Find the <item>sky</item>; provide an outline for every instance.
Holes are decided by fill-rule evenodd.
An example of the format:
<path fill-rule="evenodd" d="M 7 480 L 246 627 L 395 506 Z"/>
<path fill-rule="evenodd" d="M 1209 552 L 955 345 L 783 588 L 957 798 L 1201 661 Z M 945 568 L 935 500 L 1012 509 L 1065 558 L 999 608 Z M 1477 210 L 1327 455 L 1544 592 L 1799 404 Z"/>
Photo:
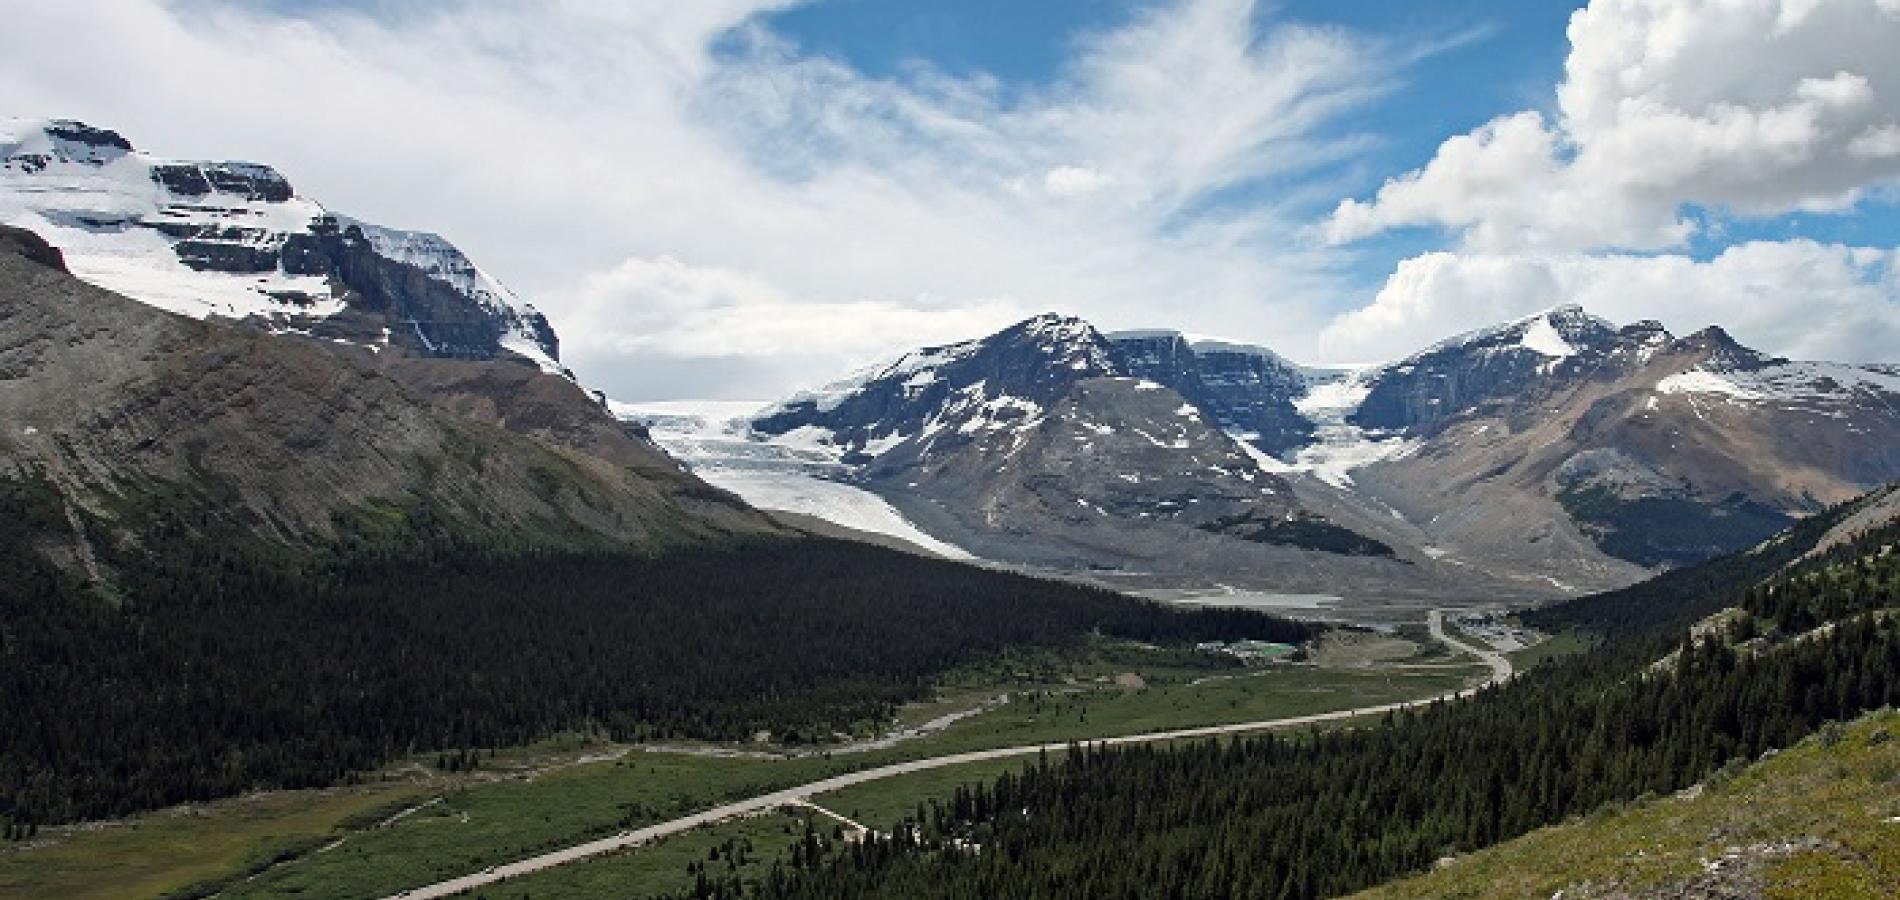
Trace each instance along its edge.
<path fill-rule="evenodd" d="M 549 315 L 582 382 L 625 400 L 779 397 L 913 347 L 975 337 L 1042 311 L 1080 315 L 1105 330 L 1164 327 L 1261 343 L 1302 362 L 1393 360 L 1448 335 L 1573 301 L 1616 323 L 1655 317 L 1681 334 L 1718 322 L 1750 346 L 1797 358 L 1900 362 L 1900 22 L 1900 0 L 1592 0 L 1586 2 L 1145 0 L 486 0 L 89 0 L 84 4 L 0 0 L 0 115 L 75 118 L 116 130 L 155 155 L 266 161 L 327 208 L 385 225 L 440 232 Z"/>

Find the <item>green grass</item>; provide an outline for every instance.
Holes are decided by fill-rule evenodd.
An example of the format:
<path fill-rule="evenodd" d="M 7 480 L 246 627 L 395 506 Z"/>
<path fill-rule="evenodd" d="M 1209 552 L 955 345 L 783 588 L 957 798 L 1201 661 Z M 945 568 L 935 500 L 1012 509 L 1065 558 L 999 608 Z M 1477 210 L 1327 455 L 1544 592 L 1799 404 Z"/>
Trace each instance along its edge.
<path fill-rule="evenodd" d="M 1505 654 L 1518 671 L 1527 671 L 1548 660 L 1561 658 L 1584 652 L 1595 645 L 1596 639 L 1587 633 L 1571 630 L 1554 634 L 1535 645 Z"/>
<path fill-rule="evenodd" d="M 239 873 L 284 848 L 327 838 L 353 817 L 417 799 L 418 786 L 405 782 L 314 791 L 282 792 L 243 797 L 198 807 L 176 809 L 79 831 L 48 829 L 31 845 L 0 846 L 0 897 L 100 900 L 128 897 L 157 897 Z"/>
<path fill-rule="evenodd" d="M 1152 671 L 1153 685 L 1145 690 L 1126 691 L 1090 682 L 1065 687 L 1085 693 L 1017 699 L 1004 707 L 958 723 L 946 731 L 886 753 L 862 755 L 865 764 L 986 747 L 1108 736 L 1206 724 L 1276 718 L 1432 694 L 1459 687 L 1485 671 L 1476 665 L 1468 670 L 1394 674 L 1375 671 L 1288 667 L 1225 671 L 1242 677 L 1194 686 L 1181 670 Z M 662 848 L 643 848 L 557 868 L 508 882 L 490 896 L 497 898 L 646 897 L 691 887 L 684 865 L 705 849 L 750 832 L 746 823 L 728 821 L 668 840 L 693 849 L 677 856 Z M 986 781 L 1034 761 L 1030 756 L 933 769 L 847 788 L 814 798 L 820 805 L 876 829 L 888 830 L 922 803 L 949 795 L 958 785 Z M 649 853 L 670 861 L 641 861 Z"/>
<path fill-rule="evenodd" d="M 1187 727 L 1282 718 L 1439 694 L 1464 686 L 1484 671 L 1480 666 L 1424 670 L 1340 670 L 1288 666 L 1236 673 L 1222 680 L 1198 684 L 1185 680 L 1152 679 L 1144 690 L 1128 690 L 1092 683 L 1016 694 L 1008 705 L 960 722 L 926 741 L 907 745 L 939 754 L 998 746 L 1082 740 Z"/>
<path fill-rule="evenodd" d="M 358 897 L 381 896 L 620 831 L 674 818 L 718 803 L 765 792 L 841 770 L 842 766 L 820 758 L 793 760 L 739 759 L 635 752 L 618 761 L 575 766 L 527 779 L 468 785 L 443 795 L 443 801 L 390 827 L 355 833 L 340 846 L 279 868 L 224 893 L 229 898 L 296 895 L 311 897 Z"/>
<path fill-rule="evenodd" d="M 1704 862 L 1735 849 L 1794 843 L 1816 845 L 1790 854 L 1757 854 L 1767 898 L 1886 898 L 1900 880 L 1900 780 L 1900 713 L 1887 709 L 1846 726 L 1832 726 L 1794 748 L 1742 770 L 1737 776 L 1712 778 L 1698 795 L 1655 799 L 1548 828 L 1444 864 L 1428 874 L 1398 881 L 1359 895 L 1362 900 L 1429 898 L 1472 900 L 1550 896 L 1588 883 L 1598 895 L 1676 896 L 1676 887 L 1704 873 Z"/>

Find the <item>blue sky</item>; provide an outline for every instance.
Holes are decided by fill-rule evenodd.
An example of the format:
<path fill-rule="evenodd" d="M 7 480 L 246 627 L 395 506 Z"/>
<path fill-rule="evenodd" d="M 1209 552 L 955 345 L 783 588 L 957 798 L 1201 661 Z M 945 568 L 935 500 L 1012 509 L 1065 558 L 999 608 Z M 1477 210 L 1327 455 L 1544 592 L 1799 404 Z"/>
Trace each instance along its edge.
<path fill-rule="evenodd" d="M 1264 34 L 1287 21 L 1330 26 L 1385 38 L 1396 52 L 1421 52 L 1389 86 L 1389 94 L 1340 127 L 1373 134 L 1377 140 L 1352 166 L 1350 176 L 1370 187 L 1389 175 L 1422 165 L 1446 136 L 1471 130 L 1501 112 L 1551 103 L 1551 87 L 1562 74 L 1565 24 L 1580 2 L 1496 2 L 1492 0 L 1433 0 L 1419 4 L 1384 0 L 1303 0 L 1257 7 L 1257 29 Z M 993 75 L 1009 89 L 1021 90 L 1058 81 L 1071 59 L 1078 36 L 1126 25 L 1133 15 L 1161 4 L 1126 0 L 967 0 L 957 3 L 921 3 L 914 0 L 827 0 L 764 16 L 763 23 L 808 53 L 836 58 L 873 77 L 904 80 L 921 65 L 963 75 Z M 1444 243 L 1441 237 L 1421 231 L 1385 236 L 1360 248 L 1357 269 L 1370 284 L 1383 279 L 1394 261 Z"/>
<path fill-rule="evenodd" d="M 1285 20 L 1335 26 L 1386 36 L 1399 44 L 1452 45 L 1413 64 L 1388 100 L 1369 110 L 1362 121 L 1388 142 L 1367 164 L 1368 169 L 1397 170 L 1421 164 L 1445 136 L 1473 128 L 1498 113 L 1549 101 L 1550 88 L 1561 74 L 1565 47 L 1564 28 L 1576 2 L 1497 2 L 1493 0 L 1436 0 L 1416 4 L 1381 0 L 1304 0 L 1276 6 L 1262 5 L 1257 14 L 1262 32 Z M 811 53 L 834 56 L 875 77 L 901 78 L 918 62 L 961 74 L 986 73 L 1018 87 L 1057 80 L 1070 57 L 1076 35 L 1126 24 L 1134 11 L 1155 6 L 1118 0 L 966 0 L 956 3 L 921 3 L 914 0 L 828 0 L 765 16 L 765 24 Z"/>
<path fill-rule="evenodd" d="M 1900 331 L 1900 9 L 1892 0 L 1597 0 L 1591 2 L 1130 0 L 560 0 L 102 0 L 17 7 L 0 37 L 0 111 L 94 120 L 160 155 L 265 160 L 326 207 L 386 224 L 441 232 L 550 315 L 581 377 L 620 398 L 765 397 L 808 386 L 911 346 L 974 337 L 1047 309 L 1082 315 L 1103 328 L 1166 327 L 1257 342 L 1310 362 L 1392 359 L 1452 333 L 1574 301 L 1615 322 L 1657 317 L 1682 334 L 1716 321 L 1758 348 L 1795 357 L 1893 361 Z"/>
<path fill-rule="evenodd" d="M 1396 48 L 1426 48 L 1393 82 L 1387 95 L 1341 126 L 1376 134 L 1377 141 L 1351 165 L 1351 176 L 1370 188 L 1388 176 L 1423 166 L 1446 137 L 1470 131 L 1497 115 L 1526 108 L 1555 113 L 1552 88 L 1563 77 L 1567 23 L 1583 1 L 1498 3 L 1493 0 L 1439 0 L 1400 4 L 1387 0 L 1296 0 L 1259 6 L 1255 17 L 1262 33 L 1289 22 L 1333 26 L 1385 38 Z M 921 65 L 964 75 L 989 74 L 1015 90 L 1053 83 L 1062 76 L 1078 35 L 1125 25 L 1135 12 L 1159 5 L 1121 0 L 968 0 L 958 3 L 921 3 L 914 0 L 827 0 L 764 16 L 762 22 L 809 53 L 836 58 L 873 77 L 904 80 Z M 1819 241 L 1887 245 L 1900 241 L 1900 206 L 1888 201 L 1863 203 L 1851 213 L 1722 218 L 1716 233 L 1700 235 L 1683 249 L 1693 257 L 1706 260 L 1737 241 L 1809 238 Z M 1449 243 L 1433 228 L 1410 228 L 1370 240 L 1357 248 L 1353 266 L 1369 283 L 1383 280 L 1397 261 Z"/>

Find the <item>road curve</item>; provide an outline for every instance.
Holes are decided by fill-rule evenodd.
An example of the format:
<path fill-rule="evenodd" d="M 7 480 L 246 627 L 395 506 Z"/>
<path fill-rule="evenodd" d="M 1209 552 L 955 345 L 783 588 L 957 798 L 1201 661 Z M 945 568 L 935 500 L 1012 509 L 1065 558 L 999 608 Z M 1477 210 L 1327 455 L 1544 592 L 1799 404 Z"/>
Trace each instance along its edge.
<path fill-rule="evenodd" d="M 1431 610 L 1427 623 L 1433 636 L 1456 649 L 1480 658 L 1491 668 L 1491 674 L 1482 684 L 1427 698 L 1269 720 L 1161 731 L 1092 740 L 1043 743 L 964 752 L 892 764 L 843 774 L 730 803 L 670 821 L 605 837 L 393 895 L 385 900 L 425 900 L 448 897 L 488 885 L 600 855 L 634 847 L 720 821 L 765 812 L 835 790 L 905 774 L 960 764 L 1063 751 L 1076 744 L 1107 745 L 1156 742 L 1228 735 L 1322 723 L 1398 710 L 1468 695 L 1485 686 L 1501 683 L 1513 675 L 1509 660 L 1495 651 L 1474 646 L 1445 633 L 1442 610 Z"/>

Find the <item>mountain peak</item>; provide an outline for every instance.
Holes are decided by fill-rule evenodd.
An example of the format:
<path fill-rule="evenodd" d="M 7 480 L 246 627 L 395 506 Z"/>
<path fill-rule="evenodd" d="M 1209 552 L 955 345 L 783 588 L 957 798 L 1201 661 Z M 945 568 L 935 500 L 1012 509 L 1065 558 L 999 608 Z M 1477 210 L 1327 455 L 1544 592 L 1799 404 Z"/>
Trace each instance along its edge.
<path fill-rule="evenodd" d="M 0 157 L 9 167 L 37 171 L 56 163 L 102 166 L 134 152 L 131 143 L 116 132 L 91 126 L 75 120 L 10 119 L 0 119 Z"/>
<path fill-rule="evenodd" d="M 1034 316 L 1004 330 L 997 337 L 1013 334 L 1020 334 L 1044 341 L 1056 343 L 1085 342 L 1098 343 L 1104 338 L 1090 323 L 1079 317 L 1050 312 Z"/>
<path fill-rule="evenodd" d="M 42 128 L 47 135 L 55 139 L 106 150 L 115 149 L 129 153 L 134 149 L 130 142 L 117 132 L 91 126 L 77 120 L 57 119 L 46 123 Z"/>
<path fill-rule="evenodd" d="M 1723 328 L 1717 325 L 1710 325 L 1682 339 L 1679 346 L 1690 351 L 1707 354 L 1703 366 L 1714 371 L 1749 371 L 1773 364 L 1780 360 L 1743 345 Z"/>
<path fill-rule="evenodd" d="M 1547 358 L 1563 358 L 1575 355 L 1581 350 L 1598 350 L 1614 339 L 1617 330 L 1607 321 L 1588 313 L 1580 304 L 1565 303 L 1514 320 L 1465 332 L 1446 339 L 1401 362 L 1412 365 L 1425 358 L 1449 353 L 1479 350 L 1494 351 L 1525 349 Z"/>

